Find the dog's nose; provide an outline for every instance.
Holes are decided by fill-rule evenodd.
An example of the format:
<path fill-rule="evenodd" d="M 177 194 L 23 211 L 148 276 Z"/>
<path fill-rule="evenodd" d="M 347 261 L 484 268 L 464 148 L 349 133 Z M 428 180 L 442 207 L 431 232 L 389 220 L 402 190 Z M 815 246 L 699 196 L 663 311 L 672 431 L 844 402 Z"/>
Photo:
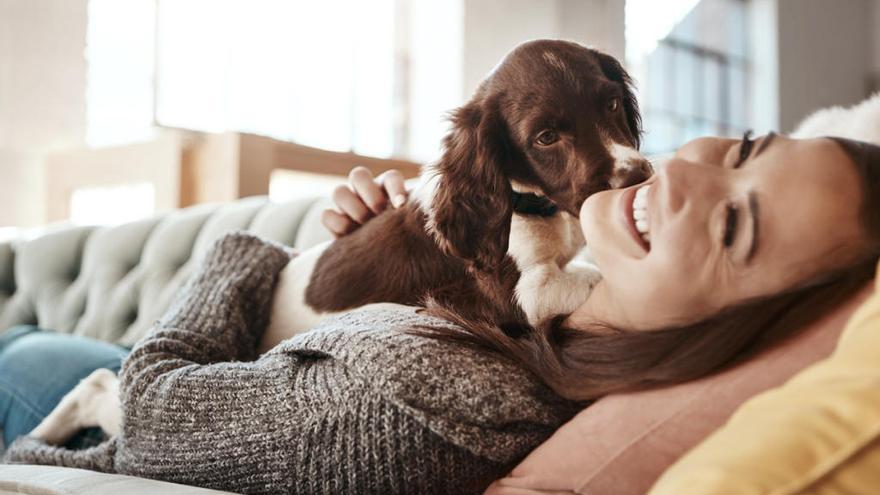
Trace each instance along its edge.
<path fill-rule="evenodd" d="M 625 188 L 645 181 L 653 175 L 653 168 L 648 160 L 644 158 L 632 158 L 627 160 L 625 165 L 617 167 L 611 180 L 611 188 Z"/>

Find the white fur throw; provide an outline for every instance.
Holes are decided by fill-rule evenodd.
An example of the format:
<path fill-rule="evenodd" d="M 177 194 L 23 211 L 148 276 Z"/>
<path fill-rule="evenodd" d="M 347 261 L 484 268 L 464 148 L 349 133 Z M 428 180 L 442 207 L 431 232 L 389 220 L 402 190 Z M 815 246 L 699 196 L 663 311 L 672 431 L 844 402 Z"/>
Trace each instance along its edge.
<path fill-rule="evenodd" d="M 808 138 L 826 136 L 834 136 L 880 144 L 880 92 L 859 103 L 847 108 L 835 106 L 819 110 L 806 118 L 797 126 L 795 131 L 791 133 L 791 137 L 800 138 Z"/>

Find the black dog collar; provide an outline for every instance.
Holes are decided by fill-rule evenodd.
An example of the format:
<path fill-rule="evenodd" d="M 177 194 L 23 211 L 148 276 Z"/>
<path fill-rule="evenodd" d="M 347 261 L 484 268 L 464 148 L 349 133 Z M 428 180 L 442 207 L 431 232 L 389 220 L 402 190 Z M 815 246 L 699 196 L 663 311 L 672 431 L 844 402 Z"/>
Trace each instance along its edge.
<path fill-rule="evenodd" d="M 554 215 L 558 209 L 557 205 L 547 198 L 531 193 L 523 193 L 513 192 L 512 195 L 513 210 L 517 213 L 527 215 L 537 215 L 543 217 L 549 217 Z"/>

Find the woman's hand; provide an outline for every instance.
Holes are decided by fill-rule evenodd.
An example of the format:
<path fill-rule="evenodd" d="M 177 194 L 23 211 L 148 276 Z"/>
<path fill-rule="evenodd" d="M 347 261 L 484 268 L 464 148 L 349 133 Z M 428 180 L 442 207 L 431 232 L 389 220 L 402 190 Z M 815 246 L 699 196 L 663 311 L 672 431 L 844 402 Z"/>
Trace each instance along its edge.
<path fill-rule="evenodd" d="M 332 198 L 336 208 L 324 210 L 321 219 L 323 225 L 338 238 L 354 231 L 367 221 L 387 209 L 389 202 L 395 209 L 406 203 L 407 195 L 402 174 L 397 169 L 388 170 L 375 178 L 368 168 L 360 166 L 351 170 L 348 177 L 349 185 L 340 185 L 333 191 Z"/>

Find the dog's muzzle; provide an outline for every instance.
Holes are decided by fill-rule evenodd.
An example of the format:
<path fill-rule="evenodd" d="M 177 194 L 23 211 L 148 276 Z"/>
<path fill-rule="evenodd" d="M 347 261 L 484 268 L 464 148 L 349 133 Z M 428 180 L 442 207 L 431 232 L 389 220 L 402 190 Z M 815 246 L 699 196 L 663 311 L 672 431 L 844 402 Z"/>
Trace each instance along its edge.
<path fill-rule="evenodd" d="M 610 186 L 615 189 L 628 187 L 645 181 L 653 175 L 653 168 L 650 162 L 640 153 L 635 149 L 630 147 L 613 144 L 610 150 L 615 163 L 610 181 Z"/>

